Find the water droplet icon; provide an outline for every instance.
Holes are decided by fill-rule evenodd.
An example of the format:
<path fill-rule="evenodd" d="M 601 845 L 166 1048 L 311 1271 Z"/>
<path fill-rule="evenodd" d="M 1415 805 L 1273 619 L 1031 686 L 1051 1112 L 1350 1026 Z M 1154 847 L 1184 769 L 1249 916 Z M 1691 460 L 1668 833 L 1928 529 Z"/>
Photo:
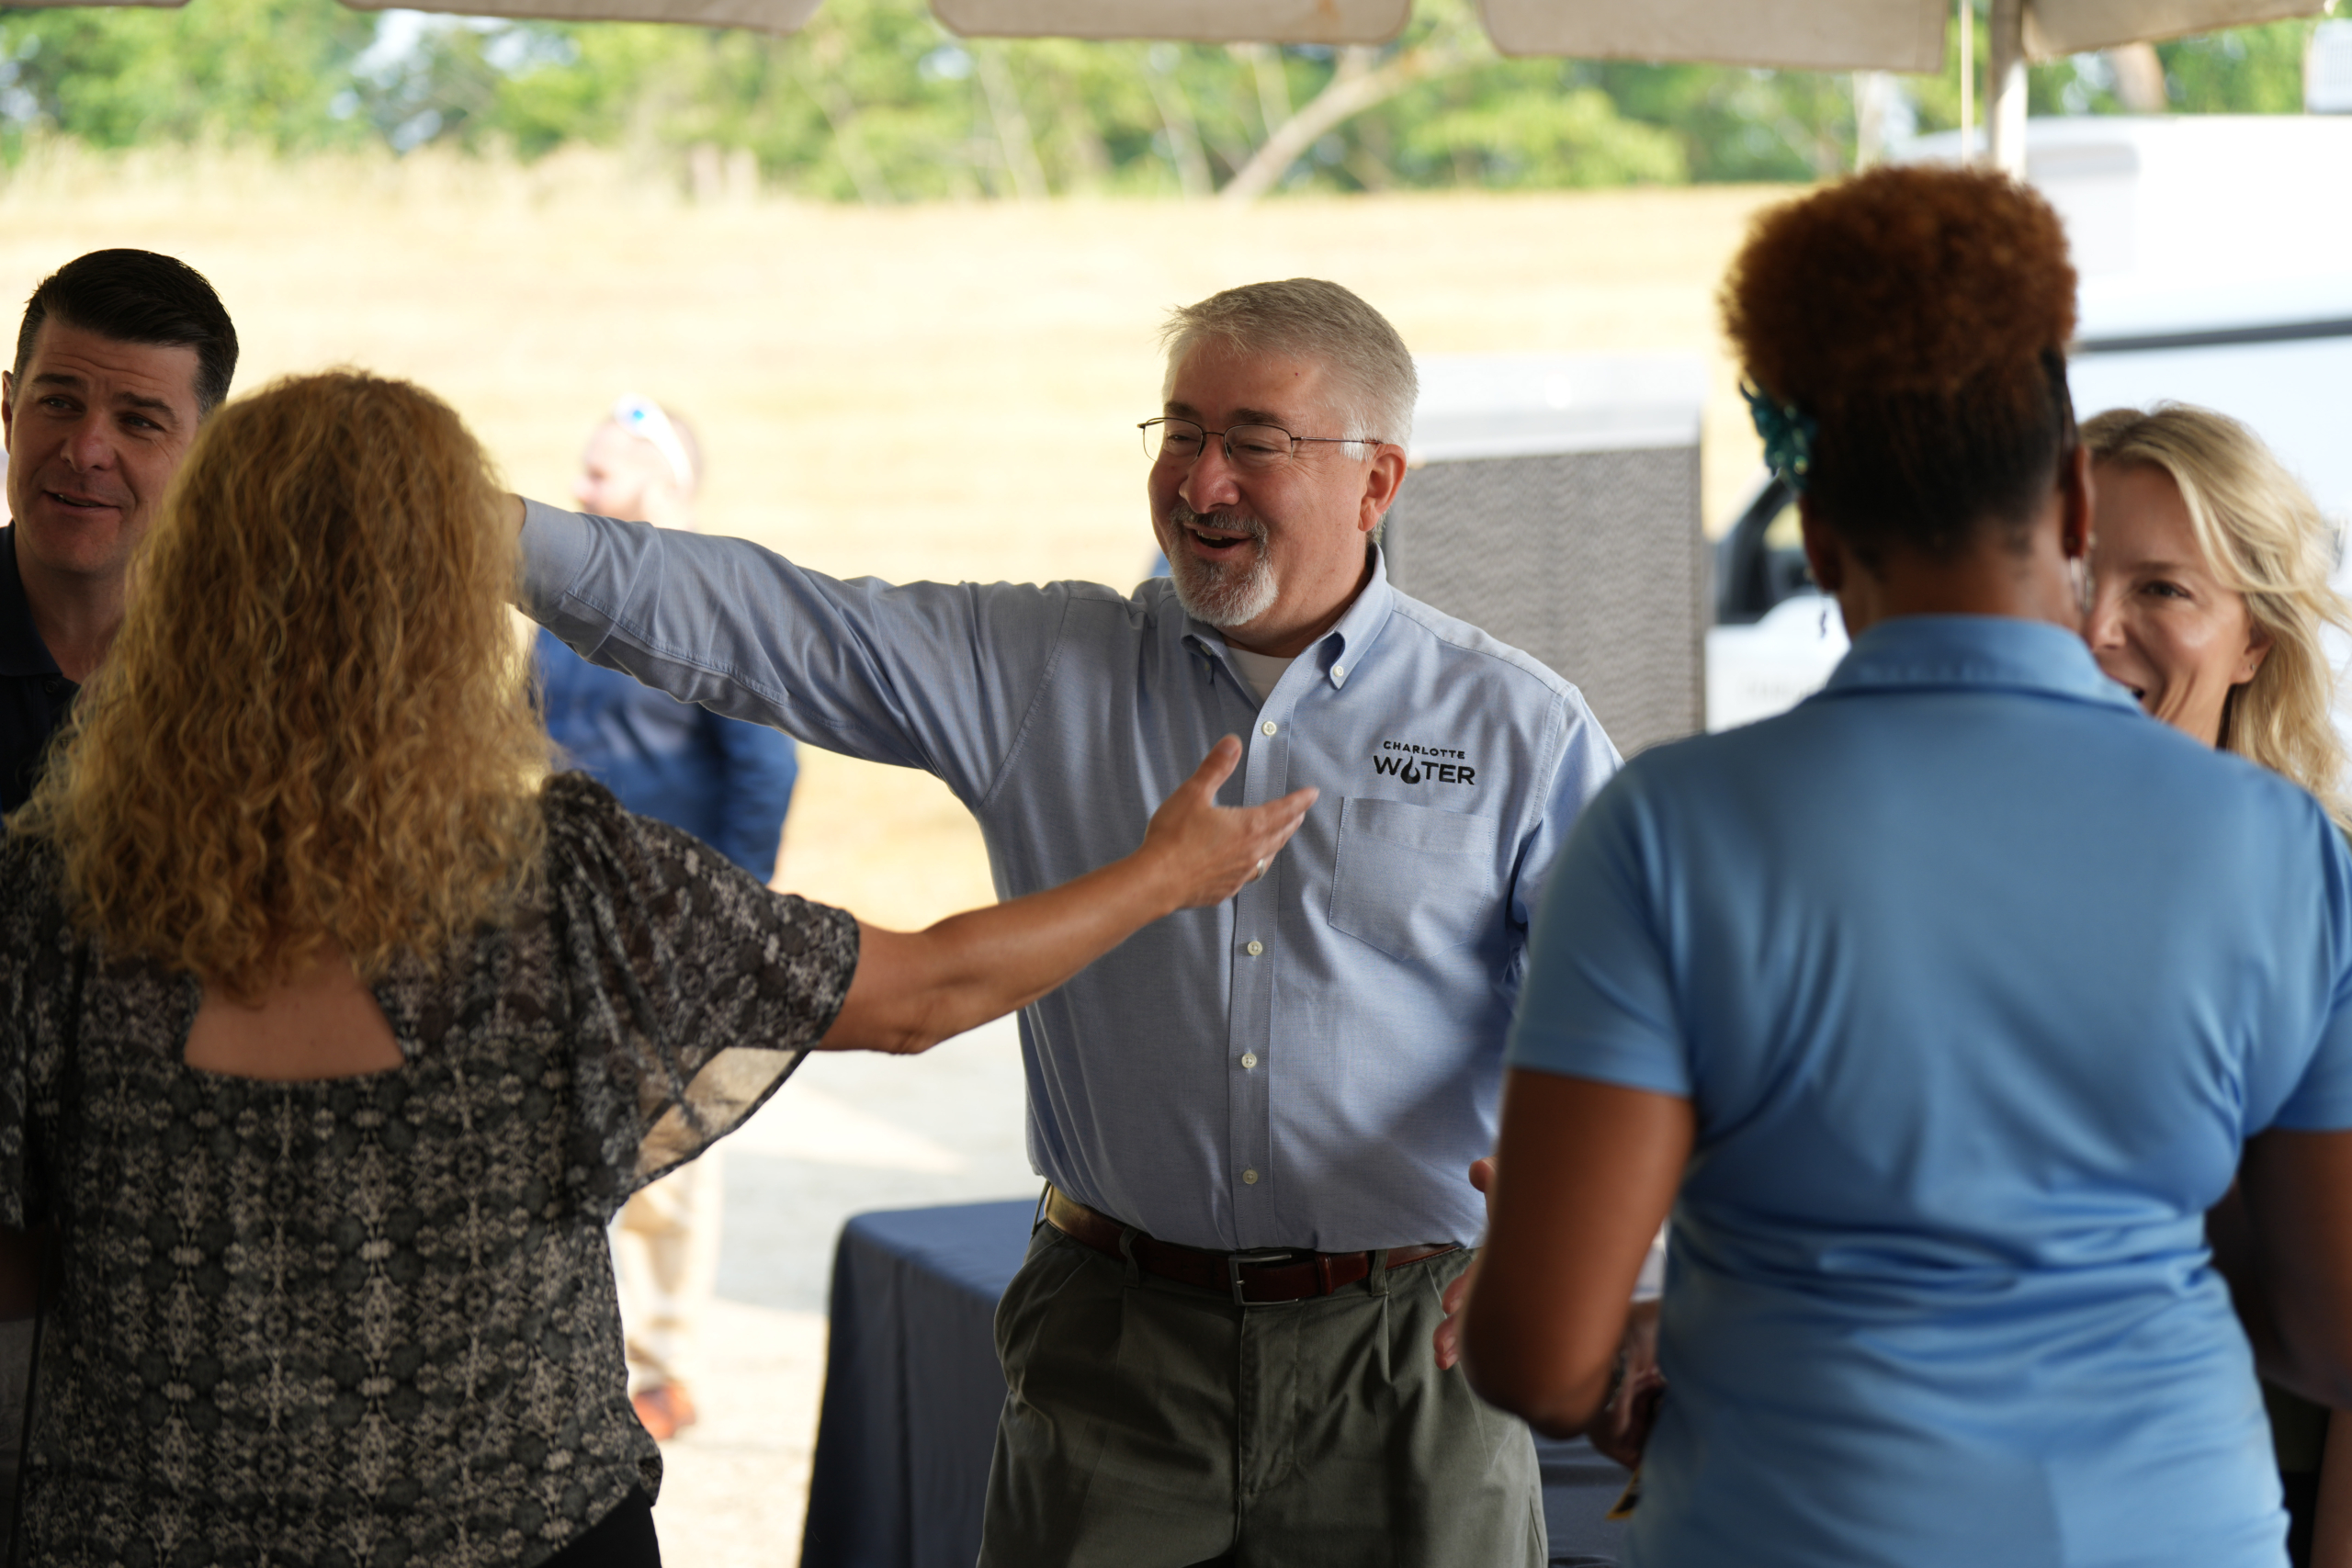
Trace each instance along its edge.
<path fill-rule="evenodd" d="M 1423 775 L 1413 761 L 1408 760 L 1403 771 L 1398 776 L 1407 784 L 1416 784 L 1421 782 Z"/>

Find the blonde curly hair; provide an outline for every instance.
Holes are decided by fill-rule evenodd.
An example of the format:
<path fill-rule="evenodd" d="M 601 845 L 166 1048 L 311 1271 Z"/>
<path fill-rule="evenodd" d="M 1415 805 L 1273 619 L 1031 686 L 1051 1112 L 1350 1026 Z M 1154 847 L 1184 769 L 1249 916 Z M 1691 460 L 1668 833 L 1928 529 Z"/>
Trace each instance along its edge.
<path fill-rule="evenodd" d="M 487 457 L 452 409 L 417 386 L 349 370 L 284 379 L 221 409 L 200 433 L 134 561 L 126 619 L 28 804 L 9 825 L 56 845 L 77 926 L 112 949 L 189 971 L 249 1002 L 337 946 L 370 981 L 399 953 L 436 957 L 456 938 L 507 916 L 544 845 L 538 798 L 549 750 L 505 602 L 515 575 L 518 542 Z"/>
<path fill-rule="evenodd" d="M 2332 719 L 2335 676 L 2321 639 L 2327 625 L 2352 631 L 2352 608 L 2330 583 L 2336 546 L 2335 531 L 2308 493 L 2254 432 L 2228 415 L 2197 406 L 2165 402 L 2145 411 L 2125 408 L 2104 412 L 2083 424 L 2083 437 L 2096 461 L 2157 468 L 2172 478 L 2186 506 L 2199 547 L 2223 586 L 2244 596 L 2251 619 L 2270 637 L 2270 648 L 2251 682 L 2234 690 L 2222 716 L 2222 746 L 2292 780 L 2315 796 L 2339 826 L 2352 832 L 2352 805 L 2344 793 L 2346 750 Z"/>

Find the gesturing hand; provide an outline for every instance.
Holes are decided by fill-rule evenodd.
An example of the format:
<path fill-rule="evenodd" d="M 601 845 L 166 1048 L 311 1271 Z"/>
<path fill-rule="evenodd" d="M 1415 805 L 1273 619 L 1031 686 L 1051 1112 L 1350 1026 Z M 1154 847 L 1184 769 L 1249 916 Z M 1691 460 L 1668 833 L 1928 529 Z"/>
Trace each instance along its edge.
<path fill-rule="evenodd" d="M 1243 750 L 1238 739 L 1228 735 L 1217 741 L 1193 776 L 1172 792 L 1153 815 L 1141 851 L 1161 860 L 1182 908 L 1222 902 L 1262 873 L 1295 830 L 1319 793 L 1310 786 L 1255 807 L 1227 808 L 1216 806 L 1214 795 L 1239 761 Z"/>

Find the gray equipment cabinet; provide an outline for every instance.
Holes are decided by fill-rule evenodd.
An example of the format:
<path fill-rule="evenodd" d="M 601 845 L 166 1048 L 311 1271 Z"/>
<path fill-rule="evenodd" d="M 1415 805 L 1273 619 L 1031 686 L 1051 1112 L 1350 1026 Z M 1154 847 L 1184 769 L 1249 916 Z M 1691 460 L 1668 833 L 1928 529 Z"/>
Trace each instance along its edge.
<path fill-rule="evenodd" d="M 1697 355 L 1427 356 L 1417 361 L 1421 384 L 1409 473 L 1386 523 L 1384 547 L 1392 581 L 1403 592 L 1528 652 L 1575 684 L 1624 755 L 1704 727 L 1704 634 L 1712 617 L 1701 510 L 1700 434 L 1706 390 L 1705 368 Z"/>

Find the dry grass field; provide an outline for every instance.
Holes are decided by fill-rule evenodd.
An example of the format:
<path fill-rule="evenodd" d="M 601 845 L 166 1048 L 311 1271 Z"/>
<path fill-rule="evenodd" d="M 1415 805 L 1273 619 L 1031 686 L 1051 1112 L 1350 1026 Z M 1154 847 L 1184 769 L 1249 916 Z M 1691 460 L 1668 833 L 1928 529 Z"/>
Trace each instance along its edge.
<path fill-rule="evenodd" d="M 1757 460 L 1713 322 L 1713 291 L 1748 214 L 1781 192 L 1739 188 L 1270 202 L 1242 214 L 1171 203 L 937 206 L 876 210 L 765 200 L 698 208 L 601 156 L 560 157 L 529 169 L 430 159 L 278 165 L 210 156 L 101 161 L 63 149 L 35 155 L 0 190 L 0 299 L 20 300 L 46 270 L 87 248 L 127 243 L 178 254 L 212 277 L 240 324 L 246 389 L 284 373 L 345 362 L 418 379 L 451 400 L 524 491 L 562 501 L 580 440 L 616 393 L 641 389 L 691 413 L 710 457 L 705 521 L 833 573 L 958 580 L 1135 579 L 1151 553 L 1134 422 L 1157 411 L 1156 324 L 1169 306 L 1250 278 L 1312 274 L 1342 281 L 1381 307 L 1419 352 L 1698 349 L 1715 367 L 1706 447 L 1709 522 L 1734 505 Z M 991 895 L 976 830 L 928 777 L 812 754 L 789 829 L 781 882 L 891 924 L 918 923 Z"/>

